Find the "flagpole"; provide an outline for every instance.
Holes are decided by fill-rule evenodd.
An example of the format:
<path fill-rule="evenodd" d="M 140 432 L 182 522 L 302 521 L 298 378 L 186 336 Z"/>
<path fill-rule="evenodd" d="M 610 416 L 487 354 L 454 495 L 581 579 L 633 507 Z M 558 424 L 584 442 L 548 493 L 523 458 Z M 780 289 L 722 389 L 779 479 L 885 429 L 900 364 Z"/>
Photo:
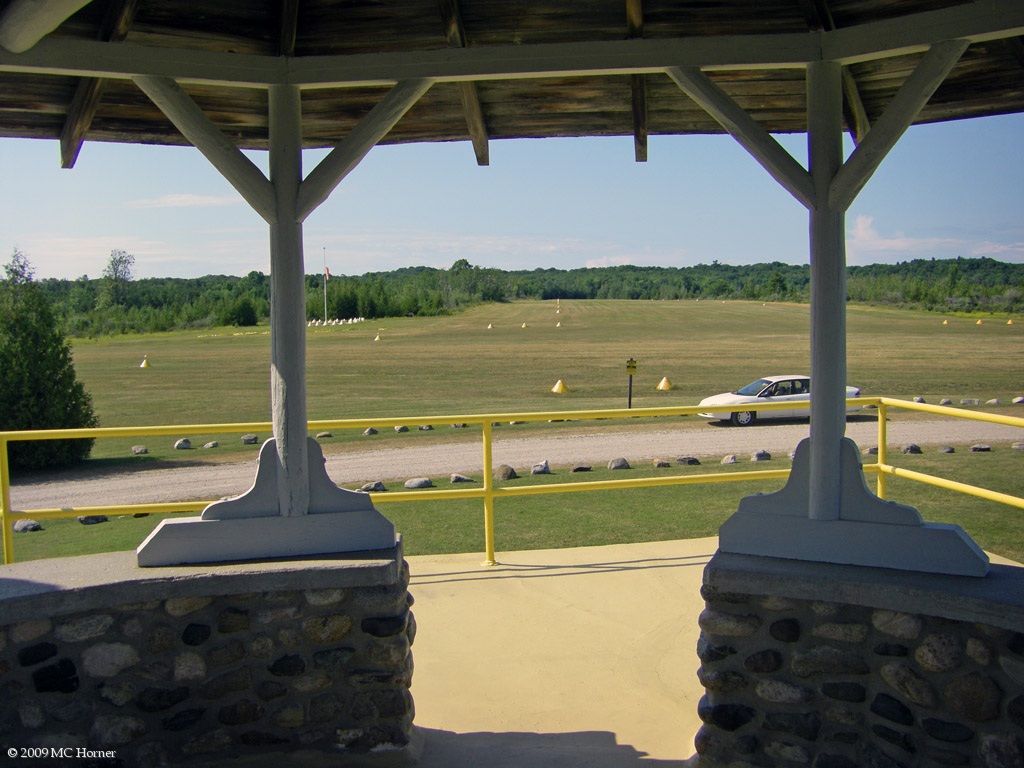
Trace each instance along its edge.
<path fill-rule="evenodd" d="M 326 248 L 324 245 L 323 249 L 324 283 L 324 306 L 323 321 L 326 325 L 327 319 L 327 286 L 328 274 L 326 264 Z"/>

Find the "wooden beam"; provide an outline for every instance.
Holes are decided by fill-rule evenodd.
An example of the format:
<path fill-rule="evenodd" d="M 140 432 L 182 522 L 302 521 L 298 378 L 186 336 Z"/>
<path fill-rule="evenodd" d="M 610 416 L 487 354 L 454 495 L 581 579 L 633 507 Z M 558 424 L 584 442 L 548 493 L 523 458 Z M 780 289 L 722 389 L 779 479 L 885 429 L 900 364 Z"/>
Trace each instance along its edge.
<path fill-rule="evenodd" d="M 473 82 L 459 82 L 460 96 L 467 125 L 467 129 L 473 145 L 478 166 L 489 166 L 489 136 L 481 103 L 477 84 Z M 450 48 L 467 48 L 467 40 L 457 0 L 439 0 L 438 4 L 446 39 Z"/>
<path fill-rule="evenodd" d="M 646 162 L 648 158 L 648 118 L 647 99 L 646 76 L 642 74 L 635 74 L 630 76 L 632 98 L 631 102 L 633 122 L 634 148 L 635 162 Z"/>
<path fill-rule="evenodd" d="M 870 123 L 860 95 L 860 91 L 854 76 L 847 66 L 842 71 L 843 112 L 851 135 L 856 143 L 861 142 L 870 128 Z M 837 29 L 831 10 L 826 0 L 798 0 L 799 5 L 811 30 L 831 32 Z"/>
<path fill-rule="evenodd" d="M 1015 58 L 1022 68 L 1024 68 L 1024 37 L 1016 37 L 1012 38 L 1008 38 L 1003 42 Z"/>
<path fill-rule="evenodd" d="M 865 139 L 856 149 L 837 173 L 831 184 L 829 198 L 830 210 L 846 211 L 857 195 L 945 78 L 969 45 L 968 41 L 952 40 L 934 45 L 899 89 L 880 118 Z"/>
<path fill-rule="evenodd" d="M 0 46 L 11 53 L 22 53 L 29 50 L 47 35 L 55 30 L 72 15 L 92 0 L 14 0 L 4 10 L 0 18 Z"/>
<path fill-rule="evenodd" d="M 1018 0 L 978 0 L 972 3 L 832 32 L 626 40 L 535 45 L 479 46 L 458 49 L 349 55 L 281 57 L 155 47 L 127 42 L 115 44 L 83 40 L 45 38 L 23 55 L 0 50 L 0 72 L 106 77 L 130 79 L 137 75 L 170 77 L 182 84 L 205 83 L 261 88 L 274 84 L 293 84 L 301 88 L 389 86 L 401 80 L 426 78 L 436 82 L 452 82 L 568 76 L 617 75 L 666 72 L 671 67 L 698 67 L 705 71 L 763 69 L 803 69 L 812 61 L 834 61 L 847 64 L 926 50 L 937 40 L 958 39 L 979 42 L 1024 36 L 1024 4 Z"/>
<path fill-rule="evenodd" d="M 429 79 L 399 82 L 309 174 L 300 186 L 296 218 L 300 223 L 323 202 L 344 178 L 391 129 L 433 84 Z"/>
<path fill-rule="evenodd" d="M 879 58 L 918 53 L 928 50 L 937 40 L 965 40 L 971 43 L 985 42 L 1024 35 L 1024 4 L 1016 0 L 976 0 L 970 3 L 958 5 L 935 11 L 923 12 L 829 32 L 822 36 L 821 60 L 838 62 L 845 65 L 869 61 Z"/>
<path fill-rule="evenodd" d="M 81 78 L 78 83 L 70 105 L 60 137 L 61 157 L 62 168 L 72 168 L 76 161 L 86 134 L 90 127 L 101 99 L 105 80 L 100 78 Z M 133 21 L 139 0 L 115 0 L 109 7 L 98 37 L 102 42 L 120 42 L 124 40 Z"/>
<path fill-rule="evenodd" d="M 137 75 L 135 82 L 178 129 L 215 167 L 256 211 L 270 224 L 276 223 L 277 209 L 273 187 L 263 174 L 206 116 L 190 97 L 171 79 Z"/>
<path fill-rule="evenodd" d="M 765 130 L 741 107 L 704 74 L 698 68 L 673 67 L 666 72 L 687 95 L 707 111 L 728 132 L 788 191 L 809 210 L 815 206 L 814 190 L 809 173 Z"/>
<path fill-rule="evenodd" d="M 299 0 L 281 0 L 281 26 L 279 46 L 280 56 L 294 56 L 297 36 L 298 20 Z"/>
<path fill-rule="evenodd" d="M 642 74 L 632 74 L 630 78 L 635 162 L 646 162 L 648 158 L 648 119 L 646 77 Z M 626 15 L 628 35 L 630 39 L 639 39 L 643 37 L 643 15 L 642 0 L 626 0 Z"/>

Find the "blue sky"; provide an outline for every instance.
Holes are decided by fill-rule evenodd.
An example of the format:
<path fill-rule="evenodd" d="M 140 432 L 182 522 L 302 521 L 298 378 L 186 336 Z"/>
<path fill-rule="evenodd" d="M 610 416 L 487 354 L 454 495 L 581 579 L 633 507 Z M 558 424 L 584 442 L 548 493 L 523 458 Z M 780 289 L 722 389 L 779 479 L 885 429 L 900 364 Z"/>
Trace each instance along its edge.
<path fill-rule="evenodd" d="M 651 137 L 648 163 L 634 163 L 631 138 L 491 141 L 490 167 L 478 168 L 469 143 L 377 147 L 305 223 L 306 273 L 321 271 L 324 257 L 333 274 L 354 274 L 420 265 L 446 268 L 462 257 L 477 265 L 509 269 L 570 268 L 621 264 L 683 266 L 705 263 L 807 262 L 807 213 L 729 136 L 656 137 Z M 0 143 L 0 255 L 5 263 L 15 247 L 27 255 L 38 277 L 99 277 L 113 248 L 135 255 L 135 277 L 188 277 L 270 270 L 267 226 L 194 149 L 86 143 L 74 170 L 61 170 L 57 142 L 2 139 Z M 850 209 L 846 223 L 849 264 L 888 263 L 913 259 L 987 256 L 1009 262 L 1024 263 L 1024 114 L 914 127 L 903 137 Z M 806 161 L 806 140 L 802 135 L 778 137 L 799 161 Z M 306 174 L 324 153 L 306 152 Z M 252 152 L 253 161 L 265 168 L 265 156 Z"/>

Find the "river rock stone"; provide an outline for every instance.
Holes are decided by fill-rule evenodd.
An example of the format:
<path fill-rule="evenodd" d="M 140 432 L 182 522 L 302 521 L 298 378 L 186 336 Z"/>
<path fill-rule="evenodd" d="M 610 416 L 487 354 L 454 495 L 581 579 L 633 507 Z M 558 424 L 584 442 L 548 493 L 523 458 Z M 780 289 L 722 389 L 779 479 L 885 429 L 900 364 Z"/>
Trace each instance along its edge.
<path fill-rule="evenodd" d="M 654 468 L 669 468 L 673 465 L 669 460 L 665 459 L 654 459 L 653 464 Z"/>
<path fill-rule="evenodd" d="M 954 670 L 960 666 L 963 656 L 963 647 L 958 637 L 952 634 L 938 633 L 927 635 L 914 652 L 914 659 L 923 669 L 933 672 L 946 672 Z"/>
<path fill-rule="evenodd" d="M 104 515 L 92 515 L 90 516 L 81 516 L 77 517 L 78 522 L 83 525 L 93 525 L 108 522 L 108 517 Z"/>
<path fill-rule="evenodd" d="M 13 531 L 16 533 L 39 531 L 43 530 L 43 526 L 38 521 L 26 518 L 22 518 L 15 521 L 13 525 Z"/>
<path fill-rule="evenodd" d="M 909 664 L 893 662 L 882 666 L 880 673 L 883 680 L 894 690 L 914 703 L 927 708 L 935 708 L 937 701 L 937 695 L 931 684 L 919 675 Z"/>
<path fill-rule="evenodd" d="M 94 677 L 112 677 L 140 662 L 140 657 L 133 647 L 124 643 L 100 643 L 84 650 L 82 654 L 82 660 L 86 673 Z"/>
<path fill-rule="evenodd" d="M 939 402 L 940 405 L 949 406 L 953 404 L 953 402 L 951 398 L 942 398 Z"/>
<path fill-rule="evenodd" d="M 544 460 L 533 465 L 531 469 L 531 474 L 534 475 L 551 474 L 550 466 L 547 460 Z"/>
<path fill-rule="evenodd" d="M 760 680 L 755 687 L 755 694 L 764 700 L 774 703 L 792 705 L 803 704 L 813 699 L 814 693 L 810 689 L 780 680 Z"/>
<path fill-rule="evenodd" d="M 458 473 L 452 473 L 450 477 L 450 481 L 452 484 L 463 483 L 472 483 L 476 481 L 472 478 Z"/>
<path fill-rule="evenodd" d="M 753 634 L 761 625 L 761 619 L 755 615 L 739 615 L 726 613 L 710 609 L 705 609 L 698 618 L 699 625 L 702 630 L 712 635 L 718 635 L 728 637 L 744 637 Z"/>
<path fill-rule="evenodd" d="M 753 462 L 768 461 L 772 458 L 770 453 L 766 450 L 760 449 L 751 454 L 751 461 Z"/>
<path fill-rule="evenodd" d="M 677 458 L 677 463 L 681 465 L 686 465 L 693 466 L 700 465 L 701 462 L 695 457 L 689 456 L 684 457 Z"/>
<path fill-rule="evenodd" d="M 817 646 L 795 654 L 791 661 L 791 670 L 797 677 L 809 677 L 815 674 L 853 674 L 858 675 L 867 674 L 869 670 L 868 664 L 860 654 L 851 650 L 841 650 L 827 646 Z"/>
<path fill-rule="evenodd" d="M 175 442 L 173 446 L 175 450 L 187 450 L 191 449 L 191 441 L 187 438 L 181 438 Z"/>
<path fill-rule="evenodd" d="M 254 445 L 258 443 L 258 436 L 252 433 L 248 433 L 240 436 L 240 440 L 243 445 Z"/>
<path fill-rule="evenodd" d="M 396 425 L 393 430 L 397 433 L 405 433 L 409 431 L 408 427 L 404 425 Z"/>
<path fill-rule="evenodd" d="M 134 455 L 144 455 L 148 454 L 148 450 L 146 446 L 142 445 L 136 445 L 131 447 L 131 453 Z"/>
<path fill-rule="evenodd" d="M 970 452 L 990 452 L 992 447 L 986 444 L 979 443 L 970 446 Z"/>
<path fill-rule="evenodd" d="M 629 463 L 624 457 L 619 457 L 609 461 L 608 466 L 608 470 L 623 470 L 631 468 Z"/>
<path fill-rule="evenodd" d="M 922 454 L 922 449 L 916 444 L 911 443 L 906 445 L 902 446 L 901 451 L 904 454 L 914 454 L 912 455 Z"/>
<path fill-rule="evenodd" d="M 1020 735 L 1009 733 L 986 734 L 981 738 L 978 751 L 983 761 L 984 768 L 1016 768 L 1024 764 L 1024 739 Z"/>
<path fill-rule="evenodd" d="M 730 454 L 723 457 L 720 463 L 723 465 L 731 465 L 737 463 L 737 458 L 735 454 Z"/>
<path fill-rule="evenodd" d="M 592 467 L 589 465 L 581 464 L 577 464 L 572 467 L 570 471 L 573 473 L 584 472 L 588 472 L 592 471 Z"/>
<path fill-rule="evenodd" d="M 939 453 L 947 454 L 951 454 L 955 453 L 955 449 L 950 446 L 943 446 L 938 449 Z"/>
<path fill-rule="evenodd" d="M 365 492 L 386 492 L 386 487 L 384 483 L 380 481 L 375 481 L 364 484 L 359 490 Z"/>
<path fill-rule="evenodd" d="M 63 642 L 79 642 L 97 637 L 105 633 L 114 622 L 113 616 L 106 614 L 94 614 L 71 620 L 57 626 L 55 632 L 56 637 Z"/>
<path fill-rule="evenodd" d="M 799 623 L 796 619 L 788 618 L 773 622 L 769 627 L 769 634 L 776 640 L 787 643 L 796 642 L 800 637 L 801 632 Z"/>
<path fill-rule="evenodd" d="M 372 427 L 367 427 L 362 433 L 363 436 L 372 436 L 378 434 L 378 430 Z"/>
<path fill-rule="evenodd" d="M 415 489 L 430 488 L 434 486 L 430 478 L 422 477 L 417 478 L 411 478 L 404 483 L 404 487 L 407 489 Z"/>
<path fill-rule="evenodd" d="M 950 712 L 973 722 L 983 722 L 993 720 L 998 717 L 1002 696 L 1002 692 L 994 680 L 984 673 L 976 671 L 964 675 L 950 682 L 943 690 L 943 702 Z"/>
<path fill-rule="evenodd" d="M 203 445 L 203 449 L 213 449 L 219 447 L 219 442 L 215 440 L 207 442 Z"/>
<path fill-rule="evenodd" d="M 912 640 L 917 638 L 920 633 L 922 626 L 920 618 L 910 614 L 886 610 L 874 610 L 870 621 L 876 630 L 903 640 Z"/>
<path fill-rule="evenodd" d="M 502 464 L 495 470 L 495 479 L 499 481 L 503 481 L 515 479 L 519 477 L 515 470 L 510 465 Z"/>

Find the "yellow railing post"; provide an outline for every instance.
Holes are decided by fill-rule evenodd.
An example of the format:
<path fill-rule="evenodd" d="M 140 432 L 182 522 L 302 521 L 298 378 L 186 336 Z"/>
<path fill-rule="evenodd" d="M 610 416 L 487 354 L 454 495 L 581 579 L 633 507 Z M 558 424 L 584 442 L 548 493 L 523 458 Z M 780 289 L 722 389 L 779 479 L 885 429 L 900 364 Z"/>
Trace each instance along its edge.
<path fill-rule="evenodd" d="M 484 518 L 485 532 L 485 556 L 484 565 L 492 566 L 497 564 L 495 557 L 494 526 L 494 475 L 492 463 L 492 423 L 485 419 L 482 423 L 483 455 Z"/>
<path fill-rule="evenodd" d="M 3 564 L 14 563 L 13 540 L 13 522 L 8 518 L 11 511 L 8 452 L 8 440 L 0 438 L 0 524 L 3 534 Z"/>
<path fill-rule="evenodd" d="M 880 467 L 887 464 L 887 406 L 883 403 L 877 404 L 878 420 L 878 443 L 877 462 Z M 886 499 L 886 482 L 887 476 L 885 472 L 880 469 L 877 473 L 877 496 L 882 499 Z"/>

